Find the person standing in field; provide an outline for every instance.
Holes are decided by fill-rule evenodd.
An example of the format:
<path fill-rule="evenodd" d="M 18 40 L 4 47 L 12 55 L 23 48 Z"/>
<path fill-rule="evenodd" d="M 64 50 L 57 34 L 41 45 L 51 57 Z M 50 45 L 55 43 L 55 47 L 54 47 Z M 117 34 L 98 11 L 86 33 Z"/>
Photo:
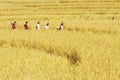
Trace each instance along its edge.
<path fill-rule="evenodd" d="M 26 21 L 24 25 L 24 29 L 26 29 L 27 31 L 28 27 L 28 22 Z"/>
<path fill-rule="evenodd" d="M 40 22 L 38 20 L 36 27 L 37 30 L 40 30 Z"/>
<path fill-rule="evenodd" d="M 16 29 L 16 22 L 15 20 L 12 24 L 11 22 L 12 28 L 12 29 Z"/>
<path fill-rule="evenodd" d="M 49 27 L 49 23 L 48 22 L 45 26 L 45 28 L 47 31 Z"/>
<path fill-rule="evenodd" d="M 59 25 L 59 30 L 63 30 L 64 23 L 62 22 L 60 26 Z"/>

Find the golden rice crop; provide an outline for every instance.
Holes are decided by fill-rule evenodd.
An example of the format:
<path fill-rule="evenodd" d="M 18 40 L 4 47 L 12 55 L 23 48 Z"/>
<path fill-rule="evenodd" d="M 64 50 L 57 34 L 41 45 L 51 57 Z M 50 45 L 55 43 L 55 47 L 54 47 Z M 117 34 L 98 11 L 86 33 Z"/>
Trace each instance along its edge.
<path fill-rule="evenodd" d="M 0 0 L 0 39 L 0 80 L 58 80 L 120 80 L 120 61 L 119 63 L 120 57 L 120 32 L 119 27 L 120 23 L 119 21 L 120 17 L 119 12 L 119 0 L 98 0 L 100 1 L 92 0 L 56 0 L 46 0 L 42 1 L 34 0 L 22 0 L 18 1 L 12 0 L 3 0 L 5 1 Z M 11 27 L 11 22 L 17 21 L 17 29 L 12 31 Z M 62 21 L 64 24 L 64 31 L 58 31 L 57 29 Z M 38 20 L 41 24 L 41 29 L 36 31 L 35 27 Z M 24 30 L 23 26 L 26 20 L 30 28 L 29 30 Z M 50 27 L 47 31 L 43 28 L 48 21 L 50 23 Z"/>

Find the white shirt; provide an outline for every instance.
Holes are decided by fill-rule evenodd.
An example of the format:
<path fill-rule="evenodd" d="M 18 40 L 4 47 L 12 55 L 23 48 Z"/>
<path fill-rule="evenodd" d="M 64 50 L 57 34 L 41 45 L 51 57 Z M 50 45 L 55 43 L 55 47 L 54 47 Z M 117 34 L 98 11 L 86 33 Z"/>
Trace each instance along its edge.
<path fill-rule="evenodd" d="M 40 28 L 40 24 L 37 24 L 36 27 L 37 30 L 41 29 Z"/>
<path fill-rule="evenodd" d="M 48 27 L 46 24 L 45 29 L 48 30 L 49 26 Z"/>
<path fill-rule="evenodd" d="M 61 30 L 63 30 L 63 26 L 61 26 Z"/>
<path fill-rule="evenodd" d="M 59 28 L 59 30 L 63 30 L 63 27 L 62 24 Z"/>

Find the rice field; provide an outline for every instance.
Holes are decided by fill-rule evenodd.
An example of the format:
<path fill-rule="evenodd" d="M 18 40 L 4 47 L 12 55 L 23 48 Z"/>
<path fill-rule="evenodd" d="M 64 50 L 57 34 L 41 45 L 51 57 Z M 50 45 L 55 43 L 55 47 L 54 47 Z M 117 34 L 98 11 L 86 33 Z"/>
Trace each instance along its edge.
<path fill-rule="evenodd" d="M 119 7 L 120 1 L 118 0 L 61 0 L 0 0 L 0 58 L 0 80 L 120 80 L 120 26 L 119 28 L 120 22 L 120 5 Z M 12 31 L 11 24 L 15 20 L 17 23 L 17 29 Z M 64 27 L 63 31 L 58 31 L 57 29 L 61 23 L 64 22 Z M 29 30 L 24 30 L 24 24 L 27 20 L 30 28 Z M 36 24 L 39 20 L 41 25 L 40 30 L 36 30 Z M 45 25 L 48 21 L 50 24 L 49 30 L 45 30 Z"/>

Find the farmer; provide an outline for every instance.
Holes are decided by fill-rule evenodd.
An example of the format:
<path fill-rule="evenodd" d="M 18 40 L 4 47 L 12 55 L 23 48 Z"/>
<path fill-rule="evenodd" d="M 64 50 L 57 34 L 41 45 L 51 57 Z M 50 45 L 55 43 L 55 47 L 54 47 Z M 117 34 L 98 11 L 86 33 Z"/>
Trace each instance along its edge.
<path fill-rule="evenodd" d="M 45 28 L 47 31 L 49 27 L 49 23 L 47 23 L 45 27 Z"/>
<path fill-rule="evenodd" d="M 64 24 L 63 21 L 59 27 L 59 30 L 63 30 L 63 26 Z"/>
<path fill-rule="evenodd" d="M 11 22 L 12 28 L 12 29 L 16 29 L 16 22 L 15 20 L 12 24 Z"/>
<path fill-rule="evenodd" d="M 28 27 L 28 22 L 26 21 L 24 25 L 24 29 L 26 29 L 27 31 Z"/>
<path fill-rule="evenodd" d="M 38 20 L 36 27 L 37 30 L 41 29 L 40 28 L 40 22 Z"/>

